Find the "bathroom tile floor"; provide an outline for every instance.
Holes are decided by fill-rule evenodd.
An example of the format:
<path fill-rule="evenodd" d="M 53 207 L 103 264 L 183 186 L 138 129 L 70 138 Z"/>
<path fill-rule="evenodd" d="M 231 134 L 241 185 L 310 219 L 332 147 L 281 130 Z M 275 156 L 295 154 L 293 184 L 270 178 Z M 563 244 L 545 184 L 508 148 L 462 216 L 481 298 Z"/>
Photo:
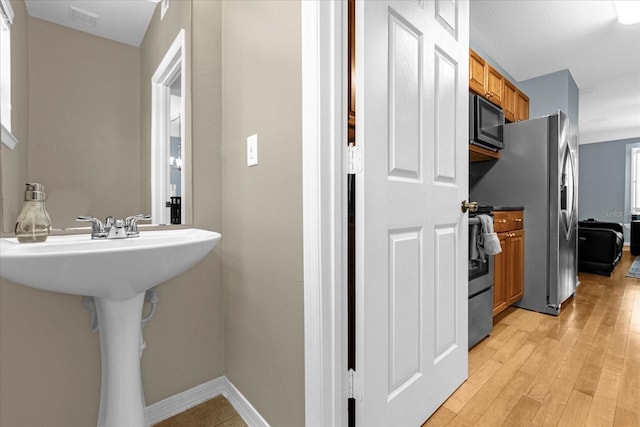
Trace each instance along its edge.
<path fill-rule="evenodd" d="M 248 427 L 244 421 L 224 396 L 220 395 L 214 398 L 154 425 L 154 427 Z"/>

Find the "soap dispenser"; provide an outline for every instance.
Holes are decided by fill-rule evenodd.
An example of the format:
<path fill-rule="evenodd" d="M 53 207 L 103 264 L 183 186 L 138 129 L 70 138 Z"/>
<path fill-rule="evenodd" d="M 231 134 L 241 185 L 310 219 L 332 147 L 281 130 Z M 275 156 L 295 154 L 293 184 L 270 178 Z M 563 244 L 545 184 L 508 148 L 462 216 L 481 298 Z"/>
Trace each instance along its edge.
<path fill-rule="evenodd" d="M 46 241 L 49 235 L 51 226 L 50 218 L 46 210 L 45 203 L 46 195 L 44 191 L 44 185 L 37 183 L 28 183 L 26 186 L 24 201 L 22 210 L 17 220 L 15 228 L 16 239 L 21 243 L 42 242 Z"/>

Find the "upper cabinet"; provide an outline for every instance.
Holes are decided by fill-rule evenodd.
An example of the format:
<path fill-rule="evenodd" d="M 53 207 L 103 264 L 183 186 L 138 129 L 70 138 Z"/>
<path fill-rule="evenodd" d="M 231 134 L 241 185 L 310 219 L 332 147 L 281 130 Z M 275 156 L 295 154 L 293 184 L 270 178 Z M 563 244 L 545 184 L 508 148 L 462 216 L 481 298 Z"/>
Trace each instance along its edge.
<path fill-rule="evenodd" d="M 483 58 L 470 48 L 469 50 L 469 89 L 474 92 L 484 97 L 497 106 L 502 107 L 505 114 L 505 119 L 511 122 L 529 119 L 529 99 L 527 95 L 522 92 L 511 82 L 505 78 Z"/>
<path fill-rule="evenodd" d="M 510 81 L 506 80 L 504 82 L 504 91 L 503 110 L 505 115 L 505 119 L 512 122 L 515 121 L 516 114 L 517 108 L 517 93 L 518 89 Z"/>
<path fill-rule="evenodd" d="M 479 94 L 498 106 L 502 106 L 502 98 L 504 82 L 503 76 L 474 51 L 470 49 L 469 64 L 469 86 L 471 90 Z"/>
<path fill-rule="evenodd" d="M 527 120 L 529 119 L 529 97 L 518 89 L 517 93 L 516 106 L 516 117 L 514 121 Z"/>
<path fill-rule="evenodd" d="M 498 106 L 502 106 L 503 98 L 504 82 L 505 80 L 503 76 L 489 64 L 485 64 L 485 86 L 486 92 L 484 95 L 489 101 Z"/>
<path fill-rule="evenodd" d="M 470 49 L 469 52 L 469 89 L 479 94 L 484 95 L 485 91 L 485 67 L 486 63 L 484 59 L 477 54 L 477 53 Z"/>
<path fill-rule="evenodd" d="M 514 86 L 511 82 L 505 79 L 504 82 L 504 98 L 502 107 L 505 115 L 505 119 L 510 122 L 514 122 L 529 119 L 529 97 Z"/>

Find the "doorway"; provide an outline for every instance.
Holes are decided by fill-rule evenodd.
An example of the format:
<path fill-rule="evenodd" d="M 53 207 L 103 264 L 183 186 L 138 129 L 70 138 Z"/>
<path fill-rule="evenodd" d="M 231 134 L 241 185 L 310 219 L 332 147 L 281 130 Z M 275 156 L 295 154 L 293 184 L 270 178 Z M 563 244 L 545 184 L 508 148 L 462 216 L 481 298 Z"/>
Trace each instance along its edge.
<path fill-rule="evenodd" d="M 385 237 L 371 245 L 362 239 L 371 233 L 362 228 L 355 250 L 392 248 L 394 256 L 377 259 L 377 265 L 387 265 L 392 258 L 400 269 L 393 274 L 381 272 L 380 277 L 417 284 L 410 293 L 396 294 L 396 302 L 411 301 L 410 294 L 421 299 L 410 317 L 388 317 L 398 306 L 383 304 L 367 308 L 363 292 L 389 285 L 369 287 L 363 277 L 371 271 L 362 265 L 357 270 L 355 299 L 365 305 L 356 310 L 357 370 L 348 370 L 348 292 L 345 285 L 349 275 L 348 206 L 348 160 L 353 154 L 343 143 L 348 140 L 347 113 L 347 58 L 348 10 L 345 2 L 303 2 L 303 144 L 305 243 L 305 352 L 307 425 L 348 425 L 348 413 L 345 390 L 361 412 L 356 416 L 356 424 L 368 422 L 378 414 L 390 420 L 405 409 L 420 407 L 405 391 L 425 378 L 447 383 L 447 378 L 458 384 L 466 375 L 466 294 L 460 285 L 465 279 L 467 228 L 458 204 L 467 196 L 467 150 L 465 124 L 468 48 L 468 3 L 437 1 L 425 2 L 389 2 L 373 13 L 379 13 L 380 33 L 388 34 L 390 22 L 400 48 L 405 41 L 408 46 L 428 47 L 417 62 L 412 51 L 396 52 L 409 54 L 407 64 L 429 64 L 431 72 L 419 72 L 418 88 L 427 98 L 410 105 L 392 105 L 419 114 L 411 116 L 427 123 L 417 135 L 428 135 L 432 144 L 421 148 L 415 144 L 393 146 L 396 155 L 385 172 L 391 181 L 413 184 L 431 182 L 438 196 L 438 211 L 422 206 L 434 222 L 424 226 L 395 226 L 378 234 Z M 377 340 L 387 346 L 388 335 L 375 337 L 375 326 L 381 318 L 398 322 L 388 326 L 398 332 L 403 324 L 410 326 L 411 334 L 395 335 L 396 350 L 374 348 Z M 436 347 L 410 345 L 409 349 L 418 359 L 394 352 L 405 344 L 414 342 L 411 336 L 423 337 L 419 320 L 433 316 L 437 323 L 423 343 Z M 357 199 L 369 187 L 368 200 L 375 200 L 375 184 L 366 183 L 367 168 L 357 179 Z M 364 144 L 364 163 L 367 167 L 378 160 L 368 161 L 366 156 L 378 153 L 385 157 L 388 149 L 368 149 Z M 386 378 L 393 378 L 391 399 L 395 409 L 372 402 L 384 401 L 389 385 Z M 424 28 L 438 28 L 427 31 L 413 24 L 412 13 L 433 21 Z M 394 357 L 396 371 L 389 377 L 379 373 L 389 368 L 387 355 Z M 356 229 L 366 223 L 368 214 L 358 207 Z M 424 406 L 432 407 L 448 386 L 428 395 L 435 400 Z M 439 374 L 433 376 L 422 368 L 440 364 Z M 358 103 L 358 127 L 366 119 Z M 444 304 L 439 310 L 429 306 L 431 299 Z M 424 277 L 433 282 L 434 287 L 421 288 Z M 369 137 L 356 142 L 371 141 L 376 132 L 367 130 Z M 358 27 L 355 33 L 360 37 L 370 33 Z M 358 91 L 368 82 L 358 77 Z M 379 202 L 365 211 L 373 212 L 381 207 Z M 400 394 L 409 396 L 404 403 L 398 403 Z M 453 310 L 442 310 L 448 304 L 455 304 Z M 379 2 L 360 2 L 368 7 Z M 378 70 L 389 71 L 389 66 L 382 65 Z M 359 22 L 372 22 L 361 15 Z M 445 362 L 455 353 L 455 362 Z M 404 271 L 419 272 L 403 276 Z M 406 200 L 419 200 L 415 195 Z M 384 312 L 377 317 L 377 308 Z M 379 135 L 389 135 L 384 129 Z M 376 374 L 377 365 L 383 370 Z M 401 8 L 415 8 L 407 12 Z"/>
<path fill-rule="evenodd" d="M 185 44 L 185 30 L 182 29 L 168 50 L 152 77 L 152 118 L 151 163 L 152 223 L 161 224 L 185 224 L 185 213 L 183 197 L 186 191 L 185 156 L 186 145 L 184 119 L 185 121 L 185 79 L 186 75 Z"/>

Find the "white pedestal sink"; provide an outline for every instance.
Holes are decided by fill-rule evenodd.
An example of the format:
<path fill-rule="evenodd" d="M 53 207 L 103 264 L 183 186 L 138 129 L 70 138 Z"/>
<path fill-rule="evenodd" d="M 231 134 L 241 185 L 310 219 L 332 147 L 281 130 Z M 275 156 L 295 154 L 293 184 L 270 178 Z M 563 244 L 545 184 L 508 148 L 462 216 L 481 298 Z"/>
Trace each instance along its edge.
<path fill-rule="evenodd" d="M 0 277 L 27 286 L 43 290 L 95 297 L 99 324 L 102 368 L 101 394 L 98 427 L 148 427 L 145 410 L 140 367 L 140 327 L 145 291 L 186 271 L 206 256 L 221 238 L 219 233 L 196 229 L 173 230 L 141 232 L 138 238 L 111 240 L 92 240 L 90 235 L 53 236 L 43 243 L 19 244 L 16 239 L 6 238 L 0 239 Z"/>

